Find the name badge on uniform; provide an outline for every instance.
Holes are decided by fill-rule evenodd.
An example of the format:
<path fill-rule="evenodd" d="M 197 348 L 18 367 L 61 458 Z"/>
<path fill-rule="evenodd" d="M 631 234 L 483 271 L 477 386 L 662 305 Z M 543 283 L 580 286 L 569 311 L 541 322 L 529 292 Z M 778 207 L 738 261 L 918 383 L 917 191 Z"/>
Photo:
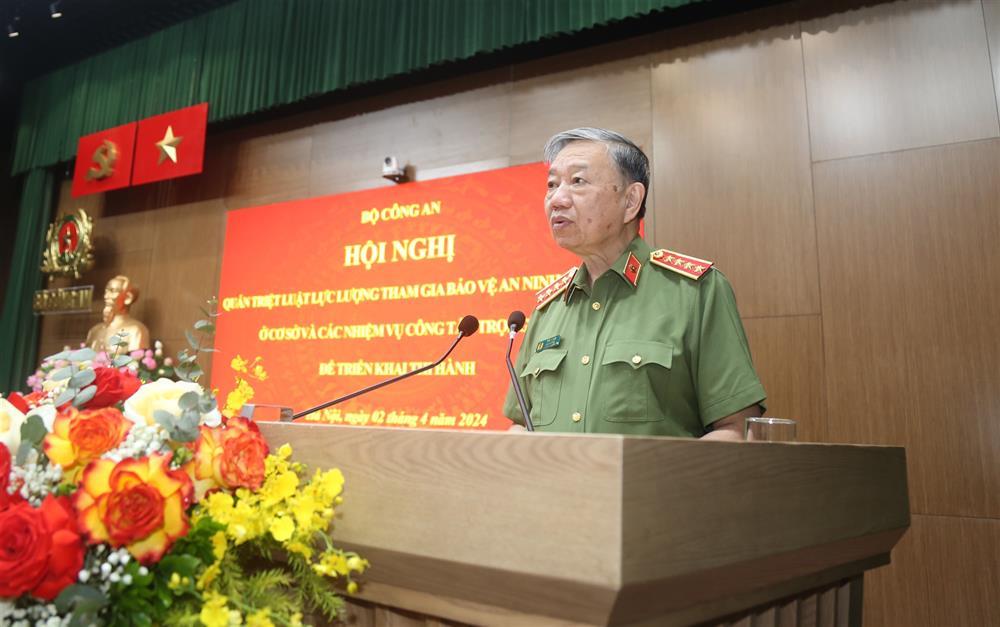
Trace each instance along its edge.
<path fill-rule="evenodd" d="M 536 353 L 545 350 L 558 347 L 561 343 L 561 336 L 558 335 L 541 341 L 536 344 Z"/>

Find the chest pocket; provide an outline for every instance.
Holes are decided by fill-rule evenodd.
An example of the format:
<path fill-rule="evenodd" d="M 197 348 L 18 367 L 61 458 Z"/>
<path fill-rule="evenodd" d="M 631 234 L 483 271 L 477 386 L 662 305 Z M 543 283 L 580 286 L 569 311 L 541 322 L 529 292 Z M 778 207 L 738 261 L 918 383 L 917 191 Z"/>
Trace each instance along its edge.
<path fill-rule="evenodd" d="M 663 408 L 659 407 L 654 390 L 667 386 L 672 361 L 673 349 L 671 345 L 650 341 L 618 341 L 607 344 L 602 361 L 599 396 L 605 400 L 603 416 L 605 420 L 613 422 L 647 422 L 663 420 L 665 416 Z"/>
<path fill-rule="evenodd" d="M 533 425 L 540 426 L 551 424 L 556 417 L 563 378 L 559 370 L 566 355 L 566 350 L 549 349 L 534 354 L 518 376 L 527 383 L 525 392 L 531 406 L 530 411 Z"/>

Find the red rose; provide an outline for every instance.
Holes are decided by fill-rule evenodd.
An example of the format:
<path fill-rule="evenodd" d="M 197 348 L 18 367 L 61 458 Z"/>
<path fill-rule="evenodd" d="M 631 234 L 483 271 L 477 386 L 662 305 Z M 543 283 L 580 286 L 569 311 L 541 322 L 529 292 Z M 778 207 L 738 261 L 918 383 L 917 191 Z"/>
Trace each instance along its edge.
<path fill-rule="evenodd" d="M 125 400 L 132 396 L 140 387 L 141 383 L 137 376 L 129 372 L 123 372 L 114 368 L 94 368 L 95 379 L 93 383 L 97 389 L 94 397 L 81 407 L 91 409 L 108 407 Z"/>
<path fill-rule="evenodd" d="M 0 512 L 0 597 L 16 597 L 27 592 L 39 598 L 51 601 L 66 587 L 75 582 L 83 564 L 84 548 L 68 497 L 55 497 L 49 494 L 38 509 L 22 501 Z"/>
<path fill-rule="evenodd" d="M 9 496 L 7 491 L 9 484 L 9 477 L 11 469 L 11 455 L 5 444 L 0 443 L 0 511 L 6 510 L 9 502 Z"/>
<path fill-rule="evenodd" d="M 158 491 L 148 484 L 137 484 L 118 492 L 113 492 L 108 496 L 104 520 L 111 542 L 115 546 L 128 544 L 147 537 L 163 526 L 164 499 Z"/>
<path fill-rule="evenodd" d="M 268 453 L 268 447 L 256 424 L 245 418 L 229 418 L 221 437 L 221 452 L 218 456 L 218 473 L 224 485 L 229 488 L 245 487 L 254 490 L 259 489 L 263 484 L 265 468 L 265 459 Z"/>

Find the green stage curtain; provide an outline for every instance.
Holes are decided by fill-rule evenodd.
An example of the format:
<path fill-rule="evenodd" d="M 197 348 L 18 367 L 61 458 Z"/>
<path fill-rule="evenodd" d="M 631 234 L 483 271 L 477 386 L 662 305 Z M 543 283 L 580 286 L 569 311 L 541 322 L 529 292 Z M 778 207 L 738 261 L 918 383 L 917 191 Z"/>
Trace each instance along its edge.
<path fill-rule="evenodd" d="M 359 84 L 366 83 L 615 21 L 708 0 L 238 0 L 232 3 L 127 44 L 39 77 L 26 85 L 22 99 L 12 169 L 15 174 L 73 159 L 79 136 L 200 102 L 209 102 L 209 121 L 235 118 Z"/>
<path fill-rule="evenodd" d="M 32 311 L 33 293 L 42 287 L 42 274 L 40 267 L 44 241 L 54 201 L 54 175 L 46 169 L 33 169 L 26 175 L 22 191 L 17 230 L 11 265 L 10 276 L 3 302 L 3 310 L 0 316 L 0 391 L 7 392 L 24 390 L 26 377 L 37 367 L 38 320 Z"/>

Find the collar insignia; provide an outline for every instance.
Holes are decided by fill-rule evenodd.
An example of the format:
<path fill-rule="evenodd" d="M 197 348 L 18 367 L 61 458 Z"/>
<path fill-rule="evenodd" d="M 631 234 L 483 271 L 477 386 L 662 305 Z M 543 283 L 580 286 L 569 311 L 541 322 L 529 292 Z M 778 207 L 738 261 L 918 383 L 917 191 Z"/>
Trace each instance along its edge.
<path fill-rule="evenodd" d="M 540 309 L 546 305 L 562 293 L 570 284 L 577 271 L 578 267 L 573 267 L 550 284 L 536 293 L 536 309 Z"/>

